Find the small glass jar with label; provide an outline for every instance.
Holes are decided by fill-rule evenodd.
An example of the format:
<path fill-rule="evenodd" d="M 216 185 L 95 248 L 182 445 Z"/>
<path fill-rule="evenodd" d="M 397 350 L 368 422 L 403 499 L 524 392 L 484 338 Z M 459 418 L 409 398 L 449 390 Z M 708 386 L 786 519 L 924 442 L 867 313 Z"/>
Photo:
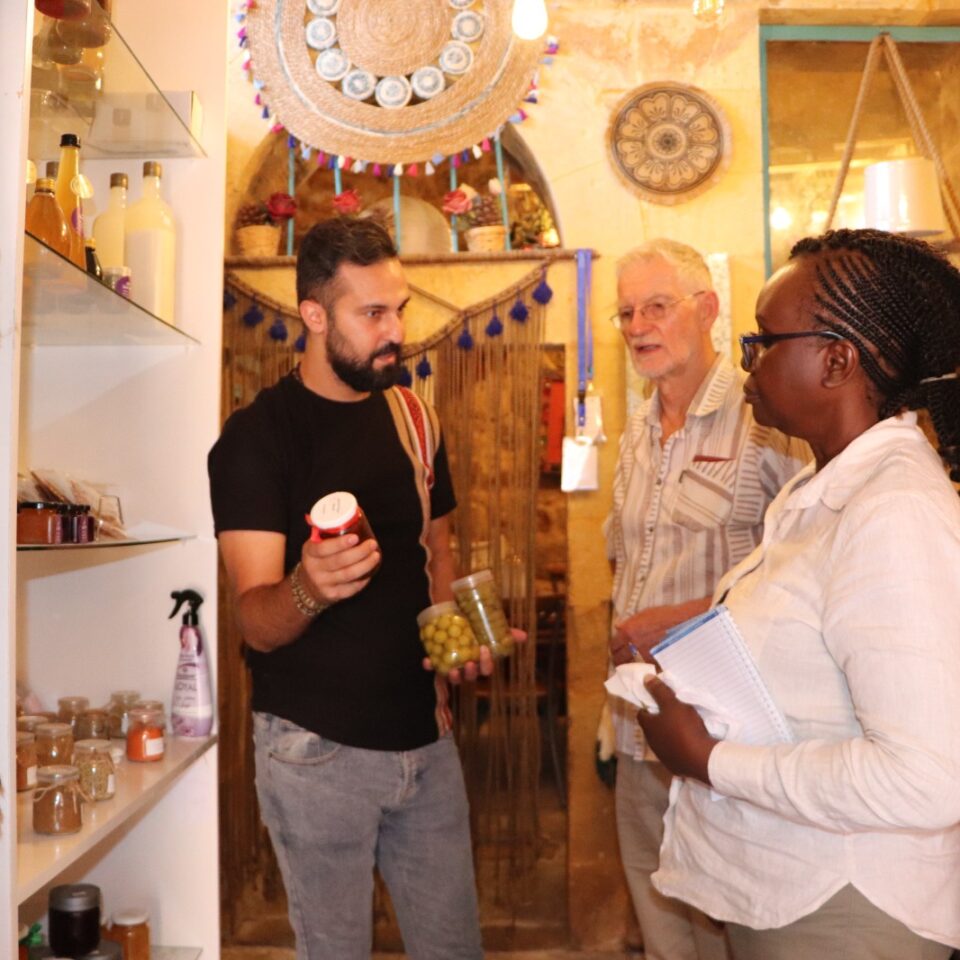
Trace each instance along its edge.
<path fill-rule="evenodd" d="M 37 755 L 39 767 L 71 763 L 74 741 L 71 725 L 57 720 L 38 724 L 35 729 Z"/>
<path fill-rule="evenodd" d="M 110 717 L 106 710 L 100 709 L 92 709 L 84 711 L 76 720 L 75 735 L 77 740 L 90 739 L 109 739 L 111 735 L 110 728 Z"/>
<path fill-rule="evenodd" d="M 107 707 L 107 711 L 110 718 L 110 737 L 115 738 L 125 739 L 127 734 L 129 719 L 129 711 L 140 699 L 140 691 L 130 690 L 120 690 L 112 693 Z"/>
<path fill-rule="evenodd" d="M 165 718 L 162 711 L 137 707 L 130 710 L 130 720 L 127 735 L 127 759 L 137 762 L 154 762 L 162 760 L 165 752 Z"/>
<path fill-rule="evenodd" d="M 37 834 L 52 835 L 78 833 L 82 827 L 81 798 L 79 790 L 79 772 L 74 765 L 57 764 L 39 767 L 37 774 L 37 788 L 34 795 L 33 812 L 33 829 Z"/>
<path fill-rule="evenodd" d="M 84 794 L 94 801 L 110 800 L 116 793 L 115 767 L 110 754 L 110 741 L 102 739 L 78 740 L 74 746 L 74 764 L 78 769 L 80 777 L 80 785 Z"/>
<path fill-rule="evenodd" d="M 63 722 L 69 723 L 75 736 L 77 732 L 76 722 L 81 713 L 89 709 L 89 698 L 81 696 L 65 696 L 58 699 L 58 719 Z"/>
<path fill-rule="evenodd" d="M 34 734 L 26 731 L 18 731 L 16 743 L 16 773 L 17 791 L 21 792 L 33 789 L 36 785 L 38 765 L 35 738 Z"/>

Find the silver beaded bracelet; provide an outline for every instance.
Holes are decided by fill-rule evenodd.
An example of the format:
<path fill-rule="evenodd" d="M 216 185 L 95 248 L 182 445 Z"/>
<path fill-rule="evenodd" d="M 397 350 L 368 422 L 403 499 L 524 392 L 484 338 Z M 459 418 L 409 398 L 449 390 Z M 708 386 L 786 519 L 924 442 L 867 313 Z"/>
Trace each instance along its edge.
<path fill-rule="evenodd" d="M 301 563 L 297 562 L 290 575 L 290 585 L 294 602 L 299 612 L 304 616 L 310 618 L 316 617 L 330 605 L 312 597 L 304 587 L 301 581 Z"/>

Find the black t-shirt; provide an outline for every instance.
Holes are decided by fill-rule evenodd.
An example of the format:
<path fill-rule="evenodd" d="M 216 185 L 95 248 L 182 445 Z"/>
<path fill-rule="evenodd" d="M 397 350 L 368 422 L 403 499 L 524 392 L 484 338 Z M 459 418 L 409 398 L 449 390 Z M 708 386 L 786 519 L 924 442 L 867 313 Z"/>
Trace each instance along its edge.
<path fill-rule="evenodd" d="M 268 653 L 245 650 L 253 681 L 252 709 L 278 715 L 336 742 L 369 749 L 409 751 L 438 739 L 434 675 L 425 670 L 415 615 L 430 604 L 426 551 L 420 542 L 423 526 L 421 501 L 415 488 L 413 463 L 402 445 L 384 394 L 377 392 L 358 402 L 336 402 L 315 394 L 289 374 L 229 418 L 208 459 L 215 530 L 263 530 L 286 535 L 285 571 L 292 569 L 310 532 L 305 516 L 318 498 L 341 489 L 353 493 L 369 520 L 382 553 L 382 565 L 365 589 L 325 610 L 296 641 Z M 435 482 L 431 492 L 431 518 L 443 517 L 456 506 L 443 442 L 439 443 L 434 462 Z"/>

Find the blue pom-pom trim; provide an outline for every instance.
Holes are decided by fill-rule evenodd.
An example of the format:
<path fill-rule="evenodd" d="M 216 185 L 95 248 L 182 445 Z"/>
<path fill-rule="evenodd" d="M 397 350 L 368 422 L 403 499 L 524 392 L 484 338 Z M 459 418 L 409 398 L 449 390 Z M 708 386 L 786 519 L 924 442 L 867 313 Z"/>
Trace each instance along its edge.
<path fill-rule="evenodd" d="M 294 343 L 294 350 L 299 353 L 305 352 L 306 342 L 306 333 L 301 333 L 297 338 Z"/>
<path fill-rule="evenodd" d="M 511 308 L 509 314 L 512 319 L 519 323 L 525 322 L 528 316 L 529 311 L 522 299 L 518 297 L 516 301 Z"/>
<path fill-rule="evenodd" d="M 275 341 L 282 342 L 286 341 L 288 337 L 288 333 L 287 328 L 282 318 L 278 316 L 274 322 L 270 327 L 268 332 L 271 339 Z"/>
<path fill-rule="evenodd" d="M 457 340 L 457 346 L 465 351 L 473 349 L 474 344 L 474 340 L 468 328 L 465 326 L 462 331 Z"/>
<path fill-rule="evenodd" d="M 224 311 L 232 309 L 236 305 L 237 299 L 230 289 L 224 289 L 223 296 L 223 307 Z"/>
<path fill-rule="evenodd" d="M 416 365 L 415 370 L 417 377 L 421 379 L 427 379 L 432 373 L 432 367 L 427 357 L 423 357 Z"/>
<path fill-rule="evenodd" d="M 531 297 L 538 303 L 545 306 L 551 299 L 553 295 L 553 291 L 547 283 L 544 276 L 538 285 L 534 290 Z"/>
<path fill-rule="evenodd" d="M 252 328 L 260 324 L 264 319 L 264 315 L 262 311 L 255 302 L 242 316 L 242 321 L 245 326 Z"/>
<path fill-rule="evenodd" d="M 485 329 L 485 332 L 488 337 L 495 337 L 503 333 L 503 324 L 496 312 L 495 311 Z"/>
<path fill-rule="evenodd" d="M 402 367 L 398 375 L 397 381 L 399 385 L 410 388 L 413 382 L 413 378 L 410 372 L 406 367 Z"/>

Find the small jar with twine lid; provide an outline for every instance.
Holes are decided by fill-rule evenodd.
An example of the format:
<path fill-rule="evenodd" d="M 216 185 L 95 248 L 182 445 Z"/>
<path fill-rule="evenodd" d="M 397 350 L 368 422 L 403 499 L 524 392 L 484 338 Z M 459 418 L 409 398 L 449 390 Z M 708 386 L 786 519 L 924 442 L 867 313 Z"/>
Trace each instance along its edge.
<path fill-rule="evenodd" d="M 115 794 L 115 767 L 110 754 L 110 741 L 103 739 L 85 739 L 76 742 L 74 748 L 74 764 L 78 768 L 82 790 L 93 802 L 111 799 Z"/>
<path fill-rule="evenodd" d="M 79 779 L 79 771 L 74 765 L 58 764 L 40 767 L 37 773 L 37 786 L 33 801 L 33 828 L 36 833 L 46 835 L 74 834 L 82 829 L 81 803 L 84 798 Z"/>

